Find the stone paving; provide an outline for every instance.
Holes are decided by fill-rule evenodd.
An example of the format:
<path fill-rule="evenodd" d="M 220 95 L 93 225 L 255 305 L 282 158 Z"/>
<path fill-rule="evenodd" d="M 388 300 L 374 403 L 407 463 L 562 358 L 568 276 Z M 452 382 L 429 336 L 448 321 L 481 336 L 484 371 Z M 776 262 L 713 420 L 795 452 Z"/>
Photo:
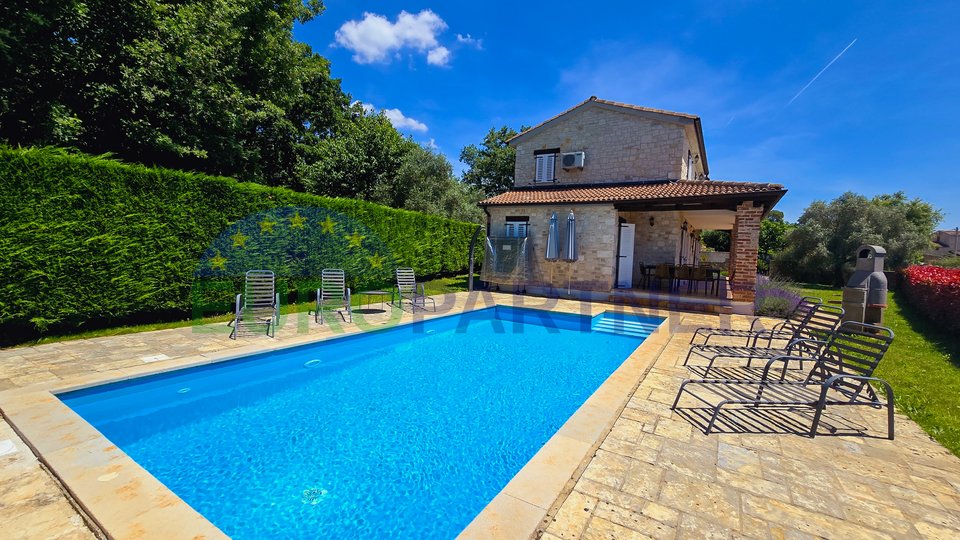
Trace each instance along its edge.
<path fill-rule="evenodd" d="M 897 413 L 895 441 L 885 438 L 885 412 L 865 407 L 845 407 L 829 411 L 824 420 L 844 435 L 834 436 L 823 426 L 814 440 L 790 432 L 793 425 L 811 425 L 809 416 L 790 419 L 787 412 L 759 416 L 741 432 L 703 435 L 704 421 L 669 410 L 681 380 L 693 376 L 682 364 L 693 330 L 699 326 L 717 326 L 718 317 L 684 314 L 667 347 L 641 384 L 557 513 L 545 528 L 543 539 L 716 538 L 960 538 L 960 460 L 926 435 L 914 422 Z M 734 318 L 734 326 L 745 326 L 746 318 Z M 758 433 L 784 426 L 783 433 Z"/>
<path fill-rule="evenodd" d="M 774 412 L 753 423 L 760 432 L 786 426 L 783 433 L 725 433 L 703 436 L 701 419 L 669 410 L 680 380 L 691 374 L 681 365 L 691 333 L 696 326 L 747 325 L 749 318 L 671 313 L 669 342 L 583 471 L 535 535 L 552 540 L 559 538 L 610 539 L 633 538 L 960 538 L 960 461 L 922 432 L 911 420 L 897 414 L 897 440 L 880 439 L 884 434 L 884 412 L 870 409 L 829 412 L 824 423 L 848 435 L 832 436 L 824 427 L 814 440 L 791 433 L 789 427 L 808 418 L 779 419 Z M 0 396 L 112 370 L 173 363 L 174 359 L 239 347 L 264 346 L 264 337 L 237 341 L 183 327 L 179 329 L 0 350 Z M 5 420 L 0 422 L 0 520 L 3 538 L 96 538 L 53 479 Z M 334 332 L 304 321 L 283 326 L 275 343 L 290 342 L 305 331 L 319 338 Z M 458 309 L 472 301 L 464 293 L 439 299 L 440 310 Z M 510 303 L 515 299 L 509 295 L 486 295 L 473 304 Z M 368 315 L 370 327 L 386 323 L 384 316 Z M 548 301 L 526 298 L 527 305 Z"/>

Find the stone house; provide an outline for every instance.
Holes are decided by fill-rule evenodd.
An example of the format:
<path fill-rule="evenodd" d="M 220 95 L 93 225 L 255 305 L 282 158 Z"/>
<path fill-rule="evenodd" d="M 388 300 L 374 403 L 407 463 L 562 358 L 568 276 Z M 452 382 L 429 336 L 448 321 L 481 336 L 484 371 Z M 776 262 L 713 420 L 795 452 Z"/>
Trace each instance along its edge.
<path fill-rule="evenodd" d="M 939 230 L 934 232 L 931 238 L 931 247 L 925 251 L 923 258 L 925 263 L 929 264 L 933 264 L 942 259 L 949 257 L 960 256 L 960 228 L 953 230 Z"/>
<path fill-rule="evenodd" d="M 492 240 L 524 236 L 527 256 L 522 287 L 534 294 L 608 298 L 610 294 L 638 288 L 644 266 L 665 263 L 689 265 L 698 263 L 700 231 L 710 229 L 732 231 L 727 305 L 752 303 L 755 290 L 760 221 L 786 193 L 781 184 L 711 181 L 701 125 L 697 116 L 591 98 L 515 136 L 508 142 L 516 151 L 514 189 L 480 202 L 487 215 L 488 247 Z M 546 260 L 545 253 L 550 217 L 557 213 L 562 237 L 569 213 L 575 215 L 578 256 L 575 261 Z M 500 283 L 490 264 L 485 264 L 484 279 L 496 285 L 516 286 L 516 283 Z"/>

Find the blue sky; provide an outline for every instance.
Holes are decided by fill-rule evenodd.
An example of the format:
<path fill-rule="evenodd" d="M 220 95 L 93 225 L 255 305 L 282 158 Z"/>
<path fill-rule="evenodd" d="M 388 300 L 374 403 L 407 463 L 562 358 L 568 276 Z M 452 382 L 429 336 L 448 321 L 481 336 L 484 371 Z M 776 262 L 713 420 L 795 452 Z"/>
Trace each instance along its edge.
<path fill-rule="evenodd" d="M 783 183 L 790 191 L 777 207 L 793 222 L 813 199 L 829 200 L 848 190 L 868 195 L 898 191 L 929 201 L 946 213 L 942 228 L 960 226 L 960 181 L 951 160 L 959 156 L 960 42 L 954 26 L 960 17 L 960 2 L 799 2 L 781 5 L 764 2 L 443 2 L 385 1 L 364 3 L 328 0 L 325 14 L 295 30 L 295 36 L 332 61 L 333 73 L 354 98 L 386 112 L 400 130 L 446 154 L 459 172 L 459 149 L 480 141 L 490 127 L 533 125 L 593 95 L 606 99 L 696 114 L 702 119 L 712 179 Z"/>

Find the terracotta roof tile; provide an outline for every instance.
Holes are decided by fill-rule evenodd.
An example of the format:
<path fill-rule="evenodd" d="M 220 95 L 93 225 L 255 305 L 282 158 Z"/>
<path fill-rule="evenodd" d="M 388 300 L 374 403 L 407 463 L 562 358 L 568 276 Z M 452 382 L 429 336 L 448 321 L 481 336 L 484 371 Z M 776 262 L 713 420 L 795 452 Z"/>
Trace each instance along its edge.
<path fill-rule="evenodd" d="M 711 181 L 676 181 L 648 183 L 576 186 L 520 188 L 497 195 L 480 202 L 481 206 L 528 204 L 596 203 L 642 201 L 661 199 L 689 199 L 758 194 L 773 194 L 784 190 L 783 185 L 768 183 Z"/>

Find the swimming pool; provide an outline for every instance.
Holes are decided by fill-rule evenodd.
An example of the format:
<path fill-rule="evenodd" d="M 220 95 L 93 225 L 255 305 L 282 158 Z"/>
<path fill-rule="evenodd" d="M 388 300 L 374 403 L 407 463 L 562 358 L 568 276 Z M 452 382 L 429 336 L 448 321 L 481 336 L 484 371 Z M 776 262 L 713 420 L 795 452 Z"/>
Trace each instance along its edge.
<path fill-rule="evenodd" d="M 643 336 L 597 331 L 609 325 L 611 317 L 594 318 L 505 307 L 501 306 L 400 327 L 62 394 L 60 399 L 200 513 L 233 538 L 399 537 L 450 538 L 462 529 L 641 342 Z M 652 328 L 662 319 L 634 317 L 622 324 Z"/>

